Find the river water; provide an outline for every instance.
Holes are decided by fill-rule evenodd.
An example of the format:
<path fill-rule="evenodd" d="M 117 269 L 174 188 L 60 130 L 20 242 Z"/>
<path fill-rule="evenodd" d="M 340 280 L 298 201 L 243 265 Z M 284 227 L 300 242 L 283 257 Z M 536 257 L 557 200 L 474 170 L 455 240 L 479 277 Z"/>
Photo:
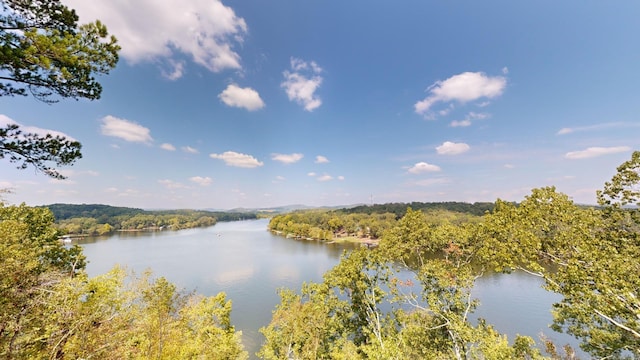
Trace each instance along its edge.
<path fill-rule="evenodd" d="M 162 276 L 186 291 L 194 290 L 204 295 L 214 295 L 223 290 L 232 301 L 232 321 L 237 330 L 241 330 L 244 347 L 254 360 L 263 338 L 258 330 L 269 323 L 272 312 L 279 301 L 277 289 L 284 287 L 299 291 L 303 282 L 320 282 L 324 273 L 338 263 L 341 254 L 359 245 L 351 244 L 328 244 L 323 242 L 289 239 L 267 232 L 268 219 L 234 222 L 222 222 L 210 227 L 177 231 L 126 233 L 120 233 L 109 237 L 84 239 L 80 241 L 88 261 L 87 270 L 90 276 L 102 274 L 119 264 L 139 274 L 150 268 L 155 276 Z M 481 304 L 475 315 L 487 319 L 498 331 L 508 334 L 511 340 L 515 334 L 532 336 L 537 342 L 541 332 L 561 346 L 569 342 L 575 347 L 576 341 L 572 337 L 554 332 L 547 327 L 552 321 L 550 310 L 552 303 L 559 300 L 559 296 L 541 289 L 541 279 L 522 273 L 515 273 L 510 275 L 496 274 L 484 276 L 478 280 L 474 289 L 474 296 L 480 299 Z"/>

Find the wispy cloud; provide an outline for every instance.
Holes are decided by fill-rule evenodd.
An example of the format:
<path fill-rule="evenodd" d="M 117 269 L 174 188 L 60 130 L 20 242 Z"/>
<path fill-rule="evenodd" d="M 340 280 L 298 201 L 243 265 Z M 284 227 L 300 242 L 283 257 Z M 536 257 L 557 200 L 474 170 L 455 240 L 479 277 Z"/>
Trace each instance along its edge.
<path fill-rule="evenodd" d="M 163 70 L 164 76 L 170 79 L 178 79 L 184 72 L 184 64 L 177 60 L 182 55 L 187 55 L 195 62 L 214 72 L 218 72 L 227 69 L 241 69 L 240 56 L 233 49 L 233 44 L 241 44 L 247 31 L 247 26 L 243 18 L 237 16 L 231 7 L 226 6 L 219 0 L 202 1 L 198 0 L 166 0 L 162 1 L 148 0 L 125 1 L 121 0 L 97 0 L 89 2 L 82 0 L 65 0 L 64 3 L 77 11 L 82 23 L 99 19 L 109 26 L 109 31 L 118 38 L 118 43 L 122 48 L 120 55 L 131 63 L 147 62 L 166 63 L 171 70 Z M 162 31 L 158 31 L 158 24 L 162 24 Z"/>
<path fill-rule="evenodd" d="M 201 186 L 206 186 L 210 185 L 213 181 L 213 179 L 209 177 L 194 176 L 194 177 L 189 178 L 190 181 L 195 183 Z"/>
<path fill-rule="evenodd" d="M 294 101 L 303 106 L 305 110 L 310 112 L 319 107 L 322 103 L 321 99 L 315 93 L 322 83 L 323 79 L 319 74 L 323 71 L 314 61 L 306 62 L 300 59 L 295 58 L 291 58 L 291 71 L 287 70 L 283 72 L 285 80 L 280 84 L 285 90 L 290 101 Z"/>
<path fill-rule="evenodd" d="M 414 174 L 418 174 L 426 172 L 437 172 L 441 170 L 441 169 L 438 165 L 429 164 L 425 162 L 419 162 L 414 165 L 408 169 L 408 172 Z"/>
<path fill-rule="evenodd" d="M 171 190 L 182 189 L 187 188 L 187 186 L 181 183 L 166 179 L 162 179 L 157 182 L 166 188 Z"/>
<path fill-rule="evenodd" d="M 58 131 L 52 130 L 31 126 L 26 126 L 21 124 L 17 122 L 5 115 L 0 114 L 0 127 L 5 127 L 9 125 L 15 125 L 19 126 L 24 135 L 26 133 L 30 133 L 35 134 L 39 136 L 45 136 L 49 134 L 55 137 L 59 136 L 71 141 L 76 141 L 74 138 L 64 133 Z"/>
<path fill-rule="evenodd" d="M 150 134 L 150 130 L 149 129 L 127 119 L 123 119 L 108 115 L 102 119 L 101 131 L 103 135 L 115 137 L 122 139 L 129 142 L 151 143 L 153 140 Z"/>
<path fill-rule="evenodd" d="M 185 146 L 181 148 L 184 152 L 192 154 L 198 154 L 199 152 L 198 150 L 192 147 L 188 146 Z"/>
<path fill-rule="evenodd" d="M 426 98 L 414 104 L 414 109 L 417 114 L 426 115 L 430 115 L 430 111 L 433 105 L 440 103 L 458 102 L 463 104 L 472 101 L 483 99 L 491 99 L 501 95 L 506 87 L 507 81 L 505 77 L 501 76 L 490 77 L 481 72 L 465 72 L 454 76 L 442 81 L 438 81 L 431 85 L 427 90 L 429 94 Z"/>
<path fill-rule="evenodd" d="M 274 155 L 273 153 L 271 158 L 272 160 L 280 162 L 284 164 L 292 164 L 297 162 L 301 160 L 304 156 L 304 155 L 299 153 L 287 154 L 279 154 L 275 153 Z"/>
<path fill-rule="evenodd" d="M 469 144 L 463 143 L 457 143 L 446 141 L 444 143 L 436 148 L 437 153 L 441 155 L 456 155 L 461 154 L 467 152 L 470 148 Z"/>
<path fill-rule="evenodd" d="M 224 161 L 226 165 L 231 166 L 245 168 L 253 168 L 263 166 L 263 162 L 258 161 L 257 159 L 250 155 L 245 154 L 232 151 L 227 151 L 221 154 L 211 153 L 210 157 L 214 159 L 219 159 Z"/>
<path fill-rule="evenodd" d="M 164 143 L 160 145 L 160 148 L 164 150 L 170 151 L 174 151 L 177 149 L 172 144 L 168 143 Z"/>
<path fill-rule="evenodd" d="M 555 135 L 564 135 L 576 132 L 580 132 L 595 131 L 612 128 L 633 128 L 640 127 L 640 123 L 615 122 L 605 123 L 591 125 L 587 126 L 573 127 L 572 128 L 568 127 L 563 128 L 558 131 Z"/>
<path fill-rule="evenodd" d="M 596 157 L 605 155 L 618 153 L 630 151 L 632 149 L 627 146 L 620 146 L 616 147 L 590 147 L 584 150 L 569 152 L 565 154 L 565 158 L 570 159 L 583 159 Z"/>
<path fill-rule="evenodd" d="M 455 120 L 450 123 L 451 128 L 452 127 L 466 127 L 472 125 L 473 120 L 480 120 L 488 118 L 490 115 L 486 113 L 483 113 L 469 112 L 465 117 L 463 120 Z"/>
<path fill-rule="evenodd" d="M 222 102 L 229 106 L 233 107 L 244 108 L 249 111 L 261 110 L 265 105 L 258 92 L 253 89 L 248 87 L 242 88 L 234 84 L 230 84 L 222 93 L 218 95 Z"/>
<path fill-rule="evenodd" d="M 431 178 L 429 179 L 425 179 L 414 182 L 415 185 L 420 186 L 426 187 L 441 184 L 448 183 L 449 181 L 448 179 L 444 178 Z"/>

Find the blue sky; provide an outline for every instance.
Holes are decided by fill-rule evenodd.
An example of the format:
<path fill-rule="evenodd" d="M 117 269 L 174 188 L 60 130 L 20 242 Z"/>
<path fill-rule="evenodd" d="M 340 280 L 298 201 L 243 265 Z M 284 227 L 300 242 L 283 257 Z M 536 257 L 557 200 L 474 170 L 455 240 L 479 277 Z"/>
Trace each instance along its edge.
<path fill-rule="evenodd" d="M 325 205 L 402 202 L 521 200 L 532 188 L 553 185 L 580 203 L 595 204 L 595 193 L 615 172 L 615 168 L 640 148 L 640 21 L 639 1 L 604 2 L 600 1 L 493 1 L 471 2 L 427 1 L 323 1 L 107 0 L 64 0 L 85 22 L 100 19 L 119 40 L 122 50 L 118 68 L 100 79 L 104 89 L 100 101 L 64 100 L 51 106 L 30 98 L 0 98 L 0 121 L 59 131 L 82 142 L 84 158 L 62 171 L 69 179 L 58 182 L 32 170 L 17 170 L 5 160 L 0 163 L 0 187 L 14 191 L 3 198 L 13 204 L 94 203 L 147 208 L 205 208 L 268 207 L 290 204 Z"/>

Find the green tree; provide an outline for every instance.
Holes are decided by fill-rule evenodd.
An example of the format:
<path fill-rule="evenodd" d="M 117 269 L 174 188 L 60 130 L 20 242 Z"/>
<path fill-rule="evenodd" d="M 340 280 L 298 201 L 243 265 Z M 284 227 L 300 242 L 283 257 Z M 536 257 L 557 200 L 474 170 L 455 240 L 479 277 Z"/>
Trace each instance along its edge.
<path fill-rule="evenodd" d="M 0 96 L 25 96 L 30 94 L 39 100 L 50 103 L 58 101 L 56 97 L 94 100 L 100 98 L 102 88 L 94 75 L 107 73 L 117 65 L 119 47 L 114 36 L 110 37 L 104 24 L 98 21 L 78 26 L 78 17 L 74 10 L 68 8 L 58 0 L 2 0 L 0 4 Z M 8 158 L 10 162 L 19 163 L 20 170 L 32 166 L 55 179 L 64 177 L 48 164 L 52 161 L 56 166 L 69 165 L 81 157 L 80 143 L 61 136 L 45 135 L 23 132 L 17 124 L 13 123 L 0 128 L 0 158 Z"/>
<path fill-rule="evenodd" d="M 481 238 L 484 245 L 478 255 L 487 260 L 498 270 L 508 271 L 519 269 L 544 278 L 546 288 L 562 295 L 562 299 L 553 308 L 555 330 L 565 331 L 581 340 L 581 348 L 597 358 L 623 358 L 628 355 L 640 358 L 640 276 L 640 215 L 639 203 L 640 167 L 640 152 L 635 151 L 631 159 L 620 166 L 617 172 L 598 194 L 599 208 L 586 208 L 575 205 L 565 194 L 556 192 L 554 188 L 535 189 L 518 205 L 498 201 L 494 210 L 482 224 Z"/>
<path fill-rule="evenodd" d="M 48 209 L 23 206 L 5 206 L 0 203 L 0 357 L 9 359 L 21 354 L 29 354 L 43 346 L 41 339 L 47 318 L 42 316 L 40 310 L 48 294 L 55 285 L 63 279 L 72 277 L 82 271 L 85 264 L 81 249 L 77 246 L 69 248 L 63 246 L 58 239 L 58 234 L 53 225 L 53 216 Z"/>

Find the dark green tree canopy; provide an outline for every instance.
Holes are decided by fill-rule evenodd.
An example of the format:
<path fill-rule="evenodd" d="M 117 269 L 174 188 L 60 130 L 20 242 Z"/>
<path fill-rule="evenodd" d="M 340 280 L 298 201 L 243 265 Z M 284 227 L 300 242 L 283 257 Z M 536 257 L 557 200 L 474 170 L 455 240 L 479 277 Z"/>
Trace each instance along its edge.
<path fill-rule="evenodd" d="M 86 99 L 93 100 L 101 98 L 102 87 L 95 77 L 96 74 L 108 74 L 117 64 L 119 47 L 114 36 L 109 36 L 105 25 L 98 21 L 78 26 L 78 17 L 74 10 L 67 7 L 58 0 L 0 0 L 0 97 L 23 96 L 31 95 L 42 102 L 55 103 L 60 98 Z M 65 178 L 53 167 L 73 164 L 76 160 L 81 158 L 81 143 L 58 135 L 23 132 L 18 124 L 0 124 L 0 159 L 5 158 L 22 169 L 32 166 L 49 176 L 59 179 Z"/>
<path fill-rule="evenodd" d="M 74 10 L 68 8 L 59 1 L 43 0 L 3 0 L 0 18 L 0 96 L 26 95 L 31 94 L 38 99 L 47 102 L 56 102 L 55 95 L 65 98 L 86 98 L 91 100 L 100 98 L 102 87 L 95 79 L 94 74 L 106 74 L 117 64 L 119 47 L 114 36 L 109 36 L 106 27 L 98 21 L 78 26 L 78 17 Z"/>
<path fill-rule="evenodd" d="M 25 169 L 30 165 L 35 167 L 36 169 L 53 178 L 60 179 L 66 178 L 48 163 L 52 162 L 57 166 L 73 164 L 76 160 L 82 157 L 80 150 L 82 145 L 77 141 L 67 139 L 59 135 L 55 136 L 51 134 L 42 135 L 34 133 L 25 133 L 15 124 L 10 124 L 5 127 L 0 129 L 0 159 L 6 158 L 13 163 L 18 163 L 18 169 Z"/>

